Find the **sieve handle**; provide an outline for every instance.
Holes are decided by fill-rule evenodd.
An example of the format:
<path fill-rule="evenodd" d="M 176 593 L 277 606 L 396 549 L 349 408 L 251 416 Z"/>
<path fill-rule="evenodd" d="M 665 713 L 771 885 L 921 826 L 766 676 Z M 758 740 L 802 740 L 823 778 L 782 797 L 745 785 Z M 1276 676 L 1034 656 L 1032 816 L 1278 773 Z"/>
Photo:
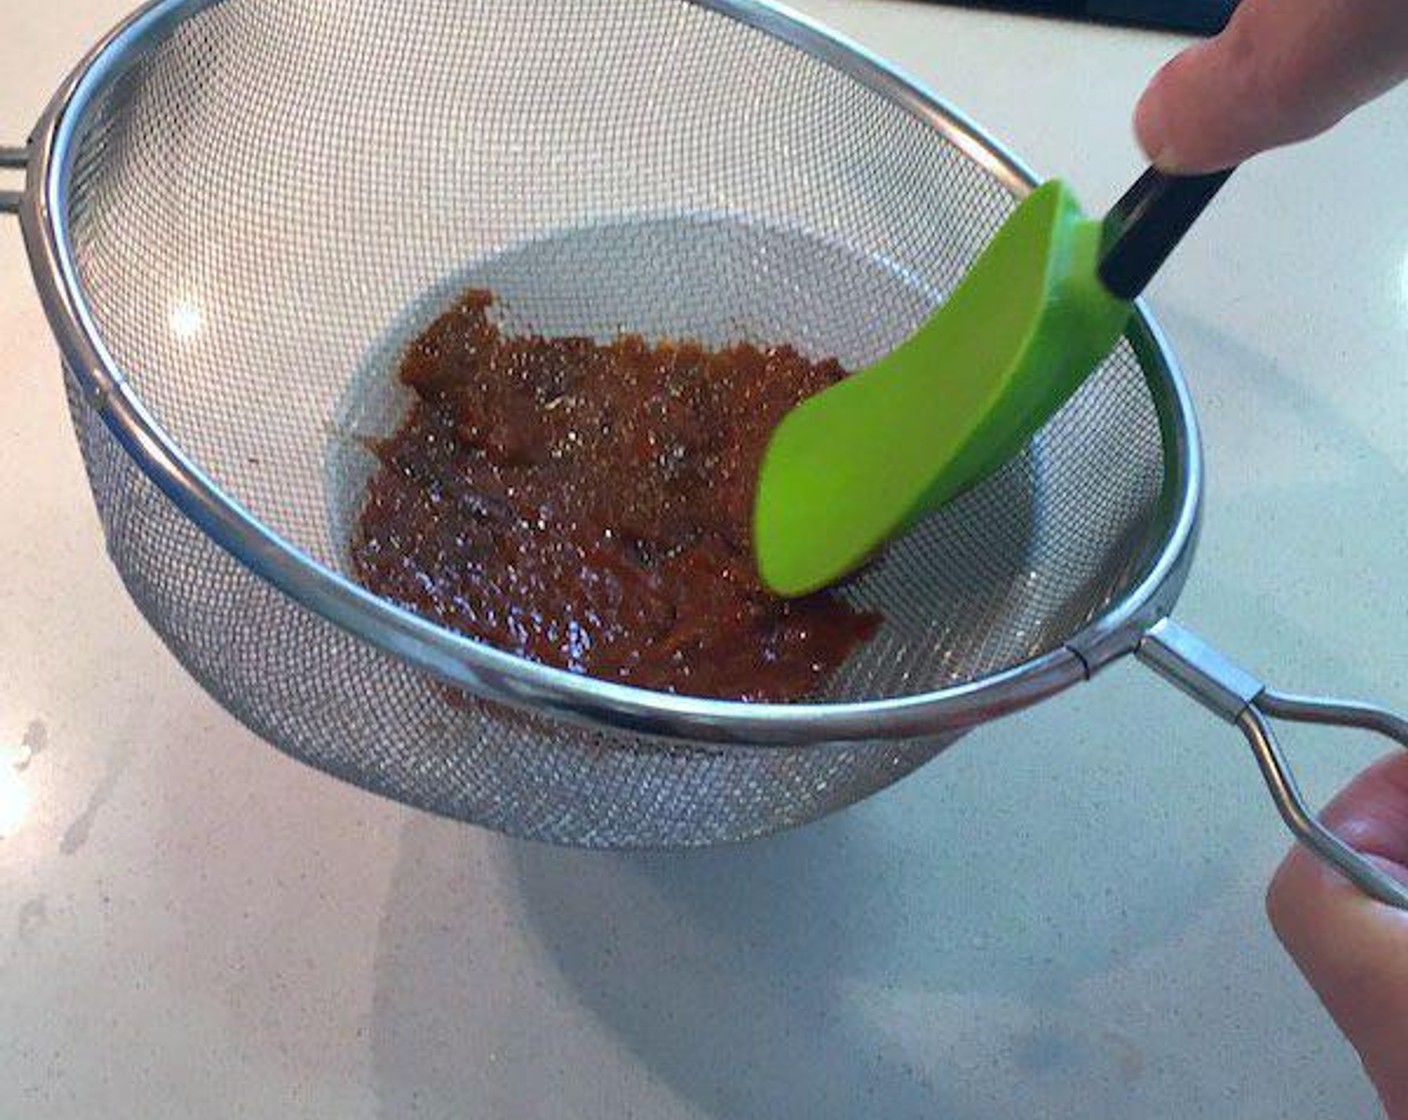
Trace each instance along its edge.
<path fill-rule="evenodd" d="M 1334 867 L 1376 901 L 1408 911 L 1408 886 L 1391 876 L 1325 826 L 1308 807 L 1276 737 L 1271 719 L 1374 731 L 1408 749 L 1408 720 L 1376 706 L 1336 699 L 1300 697 L 1276 692 L 1173 621 L 1165 619 L 1146 632 L 1137 653 L 1139 659 L 1218 715 L 1239 727 L 1249 742 L 1278 811 L 1297 840 Z"/>
<path fill-rule="evenodd" d="M 0 171 L 8 170 L 25 171 L 28 165 L 28 152 L 22 148 L 0 147 Z M 0 213 L 18 214 L 23 196 L 22 192 L 0 189 Z"/>

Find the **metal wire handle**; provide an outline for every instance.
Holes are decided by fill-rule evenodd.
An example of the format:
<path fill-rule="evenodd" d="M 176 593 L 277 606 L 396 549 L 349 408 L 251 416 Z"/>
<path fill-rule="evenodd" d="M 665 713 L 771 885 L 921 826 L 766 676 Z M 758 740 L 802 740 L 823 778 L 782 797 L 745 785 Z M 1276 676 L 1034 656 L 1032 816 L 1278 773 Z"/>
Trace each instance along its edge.
<path fill-rule="evenodd" d="M 1166 619 L 1149 629 L 1137 653 L 1141 660 L 1212 711 L 1240 728 L 1248 740 L 1278 811 L 1297 840 L 1343 874 L 1370 897 L 1401 910 L 1408 910 L 1408 886 L 1393 878 L 1325 826 L 1308 806 L 1271 726 L 1270 719 L 1363 729 L 1382 734 L 1408 749 L 1408 720 L 1376 706 L 1334 699 L 1301 697 L 1276 692 L 1176 623 Z"/>
<path fill-rule="evenodd" d="M 0 147 L 0 170 L 26 171 L 28 164 L 28 154 L 25 149 Z M 0 190 L 0 213 L 18 213 L 22 198 L 22 191 Z"/>

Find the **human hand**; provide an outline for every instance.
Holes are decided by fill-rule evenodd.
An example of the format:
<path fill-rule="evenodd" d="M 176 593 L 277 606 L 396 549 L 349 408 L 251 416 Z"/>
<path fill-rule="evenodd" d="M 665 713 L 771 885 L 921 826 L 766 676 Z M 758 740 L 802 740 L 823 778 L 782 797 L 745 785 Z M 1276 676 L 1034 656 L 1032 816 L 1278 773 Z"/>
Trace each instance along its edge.
<path fill-rule="evenodd" d="M 1408 914 L 1372 900 L 1305 849 L 1296 848 L 1278 871 L 1267 898 L 1268 913 L 1279 937 L 1338 1024 L 1360 1054 L 1392 1120 L 1408 1120 Z M 1324 812 L 1324 823 L 1395 876 L 1408 883 L 1408 752 L 1401 752 L 1378 763 L 1353 782 Z"/>
<path fill-rule="evenodd" d="M 1181 53 L 1157 74 L 1139 103 L 1135 118 L 1136 133 L 1149 158 L 1164 172 L 1207 172 L 1231 166 L 1267 149 L 1306 139 L 1331 127 L 1351 111 L 1408 78 L 1408 0 L 1243 0 L 1223 34 Z"/>
<path fill-rule="evenodd" d="M 1327 129 L 1356 108 L 1408 78 L 1408 0 L 1244 0 L 1224 33 L 1179 55 L 1156 75 L 1136 109 L 1135 130 L 1150 159 L 1165 172 L 1198 173 L 1229 167 L 1267 149 L 1309 138 Z M 1376 902 L 1304 849 L 1296 848 L 1282 865 L 1268 893 L 1268 912 L 1278 936 L 1362 1058 L 1392 1120 L 1408 1120 L 1408 914 Z M 1408 753 L 1399 753 L 1373 767 L 1348 787 L 1324 813 L 1325 823 L 1391 873 L 1408 883 Z"/>

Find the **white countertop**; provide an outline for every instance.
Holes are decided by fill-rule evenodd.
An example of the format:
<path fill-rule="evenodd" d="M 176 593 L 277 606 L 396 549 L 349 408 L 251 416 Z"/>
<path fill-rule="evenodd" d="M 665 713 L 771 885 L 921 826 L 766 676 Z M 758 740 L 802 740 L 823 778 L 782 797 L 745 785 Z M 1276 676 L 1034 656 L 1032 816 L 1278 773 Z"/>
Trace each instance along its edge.
<path fill-rule="evenodd" d="M 1005 1120 L 1012 1117 L 1370 1117 L 1375 1102 L 1354 1058 L 1275 944 L 1262 915 L 1262 887 L 1287 841 L 1238 737 L 1134 665 L 968 739 L 906 783 L 838 817 L 779 840 L 690 856 L 583 854 L 527 845 L 404 810 L 291 763 L 238 726 L 183 674 L 129 604 L 107 562 L 62 401 L 60 374 L 13 220 L 0 223 L 0 830 L 0 1117 L 186 1116 L 487 1117 Z M 1347 691 L 1408 706 L 1408 515 L 1408 90 L 1355 117 L 1332 137 L 1246 168 L 1160 278 L 1152 300 L 1188 372 L 1204 426 L 1210 472 L 1205 537 L 1179 616 L 1285 687 Z M 912 71 L 1045 172 L 1069 176 L 1093 207 L 1111 198 L 1139 169 L 1127 119 L 1139 88 L 1177 39 L 879 0 L 810 0 L 802 7 Z M 0 142 L 20 142 L 69 65 L 126 9 L 129 0 L 11 0 L 0 14 Z M 1290 739 L 1308 789 L 1323 796 L 1382 747 L 1310 730 Z"/>

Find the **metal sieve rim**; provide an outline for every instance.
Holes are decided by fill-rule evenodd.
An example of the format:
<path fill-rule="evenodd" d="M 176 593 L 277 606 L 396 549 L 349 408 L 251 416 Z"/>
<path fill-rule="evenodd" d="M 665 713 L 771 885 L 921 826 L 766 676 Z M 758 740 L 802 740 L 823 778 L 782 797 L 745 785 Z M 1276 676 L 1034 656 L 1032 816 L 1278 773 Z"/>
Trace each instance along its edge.
<path fill-rule="evenodd" d="M 67 218 L 70 175 L 77 137 L 88 110 L 117 76 L 152 48 L 180 22 L 224 0 L 151 0 L 99 43 L 59 90 L 31 137 L 28 179 L 19 214 L 38 291 L 70 376 L 138 467 L 207 535 L 246 567 L 304 606 L 361 639 L 446 681 L 487 698 L 592 726 L 670 738 L 757 747 L 906 738 L 969 726 L 1021 709 L 1084 680 L 1104 664 L 1136 649 L 1145 628 L 1168 613 L 1184 584 L 1196 541 L 1202 483 L 1201 455 L 1192 403 L 1177 364 L 1146 306 L 1139 304 L 1129 333 L 1154 400 L 1163 434 L 1165 473 L 1157 519 L 1137 580 L 1096 619 L 1057 649 L 999 673 L 937 691 L 884 700 L 786 705 L 757 705 L 659 693 L 584 677 L 529 661 L 441 628 L 369 593 L 276 535 L 227 495 L 189 459 L 146 409 L 101 339 L 79 281 Z M 1019 197 L 1039 181 L 1029 169 L 973 123 L 903 73 L 828 29 L 768 0 L 684 0 L 758 29 L 834 67 L 936 129 Z"/>

